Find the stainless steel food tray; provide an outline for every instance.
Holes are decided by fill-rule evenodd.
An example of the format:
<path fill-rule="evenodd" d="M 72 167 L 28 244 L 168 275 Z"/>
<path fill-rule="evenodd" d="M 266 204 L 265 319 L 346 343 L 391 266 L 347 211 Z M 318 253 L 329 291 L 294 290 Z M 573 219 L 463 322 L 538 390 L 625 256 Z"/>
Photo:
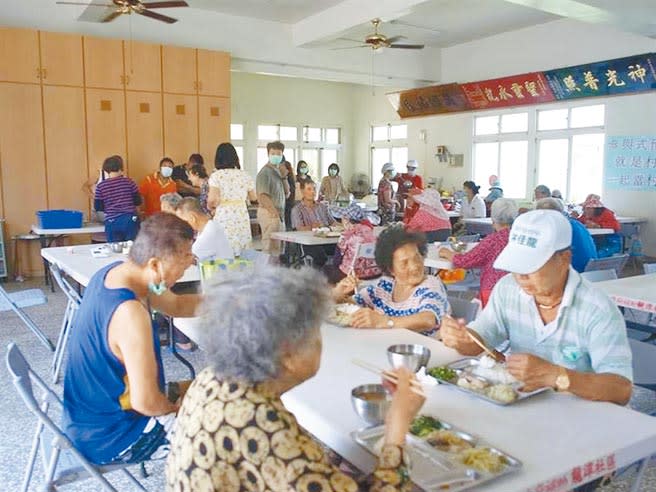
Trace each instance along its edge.
<path fill-rule="evenodd" d="M 458 452 L 443 451 L 433 447 L 424 440 L 411 434 L 406 435 L 406 449 L 411 463 L 410 476 L 413 483 L 428 492 L 434 492 L 447 490 L 451 492 L 463 491 L 517 471 L 522 468 L 522 463 L 517 459 L 469 434 L 456 428 L 445 422 L 440 420 L 443 429 L 448 430 L 471 443 L 476 447 L 487 447 L 492 452 L 503 456 L 507 462 L 506 468 L 498 473 L 482 472 L 466 466 L 457 460 Z M 353 440 L 373 454 L 377 454 L 376 446 L 384 436 L 384 425 L 355 431 L 351 434 Z"/>
<path fill-rule="evenodd" d="M 466 374 L 470 375 L 474 378 L 487 382 L 490 385 L 495 384 L 484 377 L 473 375 L 470 369 L 478 359 L 477 357 L 464 357 L 445 366 L 453 370 L 457 373 L 457 379 L 450 381 L 436 378 L 440 383 L 449 385 L 461 391 L 477 397 L 484 400 L 497 405 L 505 406 L 514 404 L 550 390 L 548 387 L 538 389 L 531 392 L 523 392 L 518 390 L 523 385 L 520 382 L 509 385 L 515 390 L 517 397 L 513 402 L 503 402 L 490 397 L 483 392 L 477 391 L 457 385 L 457 380 L 461 375 Z"/>

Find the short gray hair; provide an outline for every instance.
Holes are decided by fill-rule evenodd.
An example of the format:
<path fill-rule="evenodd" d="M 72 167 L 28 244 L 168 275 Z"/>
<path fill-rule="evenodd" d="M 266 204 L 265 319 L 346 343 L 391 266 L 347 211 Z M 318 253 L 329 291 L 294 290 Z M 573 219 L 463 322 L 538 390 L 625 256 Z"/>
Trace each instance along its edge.
<path fill-rule="evenodd" d="M 160 203 L 166 203 L 170 205 L 173 209 L 177 209 L 178 204 L 184 199 L 181 195 L 177 193 L 167 193 L 160 196 Z"/>
<path fill-rule="evenodd" d="M 201 310 L 201 332 L 205 334 L 199 343 L 205 351 L 210 364 L 221 378 L 252 383 L 273 379 L 279 373 L 281 351 L 285 346 L 302 347 L 313 331 L 325 318 L 331 302 L 329 286 L 324 276 L 319 272 L 310 268 L 292 269 L 270 266 L 263 266 L 254 271 L 219 274 L 204 287 L 204 298 Z"/>
<path fill-rule="evenodd" d="M 547 196 L 551 196 L 551 192 L 549 188 L 545 185 L 541 184 L 537 186 L 536 187 L 534 191 L 534 192 L 538 192 Z"/>
<path fill-rule="evenodd" d="M 507 198 L 498 198 L 491 204 L 491 216 L 492 222 L 498 224 L 511 225 L 517 216 L 518 214 L 518 206 L 514 200 Z"/>
<path fill-rule="evenodd" d="M 552 198 L 542 198 L 536 202 L 536 209 L 545 209 L 554 210 L 560 212 L 564 212 L 564 206 L 562 200 L 556 198 L 550 197 Z"/>

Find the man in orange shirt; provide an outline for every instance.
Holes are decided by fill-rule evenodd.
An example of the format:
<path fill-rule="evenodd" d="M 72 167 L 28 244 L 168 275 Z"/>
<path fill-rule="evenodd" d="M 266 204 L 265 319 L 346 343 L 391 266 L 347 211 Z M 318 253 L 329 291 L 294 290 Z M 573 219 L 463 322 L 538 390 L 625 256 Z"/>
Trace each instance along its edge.
<path fill-rule="evenodd" d="M 151 175 L 147 176 L 140 184 L 139 191 L 144 200 L 144 215 L 147 217 L 160 211 L 160 197 L 166 193 L 177 193 L 177 187 L 175 181 L 171 178 L 174 165 L 173 161 L 169 157 L 165 157 L 160 161 L 159 170 Z"/>

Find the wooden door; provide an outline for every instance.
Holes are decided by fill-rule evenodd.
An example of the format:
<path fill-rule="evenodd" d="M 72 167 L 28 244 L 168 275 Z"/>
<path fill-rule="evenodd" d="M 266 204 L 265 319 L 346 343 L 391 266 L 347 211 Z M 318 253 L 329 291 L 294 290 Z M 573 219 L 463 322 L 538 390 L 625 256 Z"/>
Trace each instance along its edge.
<path fill-rule="evenodd" d="M 230 97 L 230 64 L 231 62 L 229 53 L 205 50 L 198 49 L 198 94 L 205 95 Z"/>
<path fill-rule="evenodd" d="M 230 141 L 230 98 L 225 98 L 199 96 L 199 130 L 200 152 L 203 156 L 206 162 L 213 162 L 217 146 L 221 143 Z"/>
<path fill-rule="evenodd" d="M 128 157 L 130 172 L 130 177 L 138 183 L 147 175 L 157 170 L 158 164 L 164 153 L 162 117 L 162 102 L 160 93 L 137 92 L 127 91 L 126 96 Z"/>
<path fill-rule="evenodd" d="M 121 40 L 108 39 L 89 37 L 84 36 L 84 67 L 87 87 L 111 89 L 122 89 L 124 85 L 123 44 Z"/>
<path fill-rule="evenodd" d="M 48 197 L 48 208 L 53 209 L 63 208 L 68 209 L 82 210 L 88 215 L 88 199 L 82 190 L 82 185 L 88 178 L 84 101 L 84 89 L 73 87 L 43 86 L 43 101 Z"/>
<path fill-rule="evenodd" d="M 129 173 L 129 164 L 126 160 L 126 136 L 124 91 L 111 90 L 87 89 L 86 101 L 87 105 L 87 135 L 89 176 L 96 178 L 104 160 L 109 156 L 117 154 L 121 156 L 126 163 L 125 172 Z"/>
<path fill-rule="evenodd" d="M 161 91 L 161 52 L 160 45 L 129 41 L 124 41 L 123 46 L 126 79 L 126 89 L 136 91 Z"/>
<path fill-rule="evenodd" d="M 198 127 L 197 96 L 170 94 L 164 94 L 164 154 L 173 159 L 176 164 L 186 162 L 190 154 L 198 152 Z"/>
<path fill-rule="evenodd" d="M 39 54 L 38 31 L 25 29 L 0 28 L 0 81 L 22 82 L 29 83 L 40 83 L 40 71 Z"/>
<path fill-rule="evenodd" d="M 8 238 L 16 234 L 27 233 L 36 221 L 35 212 L 47 208 L 41 97 L 41 89 L 39 85 L 0 83 L 0 107 L 4 108 L 0 121 L 0 148 L 2 152 L 1 160 L 2 190 Z M 22 271 L 30 273 L 42 271 L 38 248 L 34 244 L 30 252 L 24 251 L 20 258 Z M 7 251 L 8 258 L 13 259 L 13 253 Z"/>
<path fill-rule="evenodd" d="M 162 46 L 163 91 L 168 93 L 185 94 L 196 94 L 197 90 L 196 53 L 196 49 L 171 46 Z"/>
<path fill-rule="evenodd" d="M 42 31 L 40 34 L 41 62 L 43 81 L 44 84 L 53 85 L 62 85 L 82 87 L 84 84 L 83 63 L 82 42 L 82 36 L 73 34 L 51 33 Z"/>

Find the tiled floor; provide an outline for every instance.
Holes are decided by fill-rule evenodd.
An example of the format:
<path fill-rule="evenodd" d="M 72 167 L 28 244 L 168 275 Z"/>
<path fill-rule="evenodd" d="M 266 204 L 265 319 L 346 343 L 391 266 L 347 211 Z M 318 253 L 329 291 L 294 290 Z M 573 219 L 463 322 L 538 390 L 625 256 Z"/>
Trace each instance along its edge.
<path fill-rule="evenodd" d="M 51 355 L 24 326 L 12 312 L 1 312 L 0 317 L 0 342 L 2 357 L 0 365 L 0 382 L 4 396 L 0 410 L 0 435 L 4 436 L 0 442 L 0 492 L 14 492 L 19 490 L 35 426 L 35 419 L 26 409 L 10 381 L 4 360 L 5 348 L 10 341 L 17 343 L 32 366 L 41 375 L 48 375 Z M 27 309 L 28 313 L 52 340 L 56 339 L 65 305 L 65 299 L 62 293 L 58 291 L 54 293 L 47 292 L 48 304 Z M 164 491 L 164 462 L 148 463 L 147 469 L 151 476 L 142 481 L 149 491 Z M 652 412 L 656 410 L 656 393 L 637 389 L 631 403 L 632 407 L 639 411 Z M 187 370 L 165 350 L 164 361 L 168 379 L 182 379 L 188 376 Z M 641 489 L 642 492 L 656 492 L 656 466 L 652 465 L 648 470 Z M 604 488 L 604 492 L 616 491 L 620 492 L 629 491 L 632 471 L 609 486 Z M 113 473 L 109 477 L 118 490 L 125 491 L 137 490 L 121 474 Z M 64 487 L 64 491 L 95 491 L 100 490 L 95 482 L 89 480 Z M 7 290 L 12 290 L 43 286 L 40 279 L 28 281 L 20 284 L 15 283 L 3 284 Z M 39 478 L 43 476 L 41 464 L 38 460 L 31 491 L 38 490 Z M 187 356 L 198 369 L 203 366 L 203 353 L 197 352 Z M 133 473 L 139 477 L 139 467 L 133 467 Z M 57 389 L 61 391 L 61 384 Z"/>

